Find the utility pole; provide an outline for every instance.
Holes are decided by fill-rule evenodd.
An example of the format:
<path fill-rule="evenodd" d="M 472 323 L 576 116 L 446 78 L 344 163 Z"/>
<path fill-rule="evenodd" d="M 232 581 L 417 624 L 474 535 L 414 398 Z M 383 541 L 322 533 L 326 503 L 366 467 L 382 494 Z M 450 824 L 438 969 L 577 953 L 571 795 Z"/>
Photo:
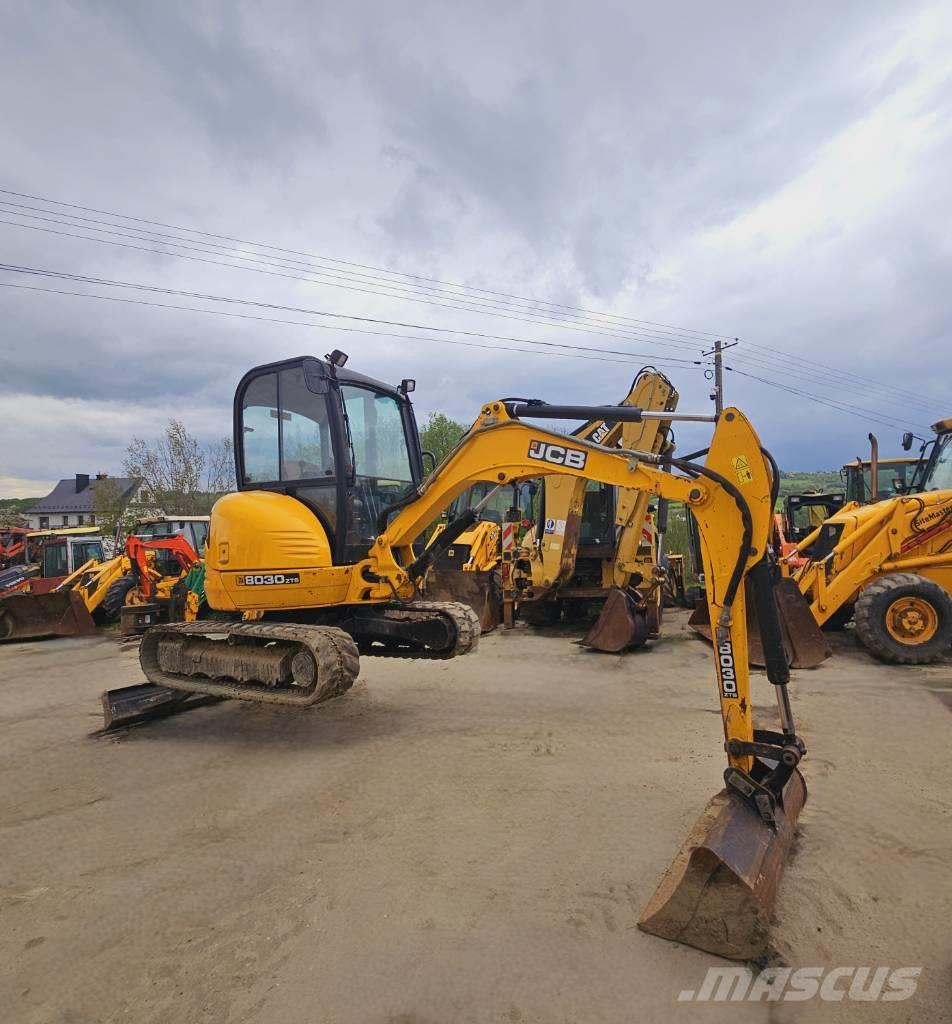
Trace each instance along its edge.
<path fill-rule="evenodd" d="M 722 414 L 724 405 L 723 398 L 723 376 L 722 353 L 728 349 L 739 344 L 736 339 L 732 342 L 724 344 L 720 339 L 716 339 L 713 350 L 703 353 L 704 357 L 714 355 L 714 388 L 710 397 L 714 400 L 717 415 Z"/>

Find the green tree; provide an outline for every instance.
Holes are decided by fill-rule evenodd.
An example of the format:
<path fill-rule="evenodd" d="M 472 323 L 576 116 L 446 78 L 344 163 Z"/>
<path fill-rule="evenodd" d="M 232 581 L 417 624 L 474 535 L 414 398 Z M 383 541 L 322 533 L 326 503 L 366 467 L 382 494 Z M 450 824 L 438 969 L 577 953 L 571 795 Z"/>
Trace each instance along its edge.
<path fill-rule="evenodd" d="M 133 437 L 123 464 L 127 475 L 142 478 L 144 485 L 142 499 L 145 504 L 154 506 L 166 514 L 197 515 L 207 514 L 216 497 L 232 487 L 232 445 L 228 438 L 204 448 L 180 420 L 170 419 L 162 436 L 150 442 Z"/>
<path fill-rule="evenodd" d="M 23 499 L 0 499 L 0 527 L 26 527 L 28 523 L 25 513 L 41 499 L 38 498 L 27 498 Z"/>
<path fill-rule="evenodd" d="M 467 431 L 467 427 L 460 423 L 451 419 L 442 413 L 431 412 L 421 432 L 421 443 L 423 450 L 432 452 L 436 458 L 437 464 L 452 450 Z"/>
<path fill-rule="evenodd" d="M 115 538 L 126 531 L 137 513 L 125 498 L 122 490 L 116 480 L 107 476 L 101 478 L 97 474 L 97 479 L 92 483 L 94 508 L 98 530 L 102 536 Z"/>

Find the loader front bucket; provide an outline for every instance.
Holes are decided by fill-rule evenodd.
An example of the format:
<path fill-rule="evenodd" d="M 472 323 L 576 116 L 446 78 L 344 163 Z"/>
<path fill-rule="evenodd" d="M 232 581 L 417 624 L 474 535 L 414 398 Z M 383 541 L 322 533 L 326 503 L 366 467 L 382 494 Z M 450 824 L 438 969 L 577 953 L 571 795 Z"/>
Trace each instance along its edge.
<path fill-rule="evenodd" d="M 796 669 L 815 668 L 833 654 L 832 650 L 823 632 L 817 624 L 807 603 L 792 579 L 787 578 L 776 582 L 774 589 L 784 646 L 790 666 Z M 755 602 L 748 597 L 746 604 L 749 660 L 752 665 L 764 667 L 764 654 L 759 625 L 755 610 Z M 707 602 L 703 600 L 698 602 L 687 623 L 696 632 L 710 641 L 712 636 Z"/>
<path fill-rule="evenodd" d="M 16 593 L 0 600 L 0 641 L 12 641 L 53 636 L 70 636 L 89 635 L 95 633 L 95 624 L 80 594 L 75 591 L 52 591 L 44 594 Z"/>
<path fill-rule="evenodd" d="M 579 644 L 605 653 L 619 653 L 629 648 L 640 647 L 646 643 L 649 636 L 649 627 L 646 611 L 626 592 L 618 588 L 612 588 L 605 602 L 599 617 Z"/>
<path fill-rule="evenodd" d="M 782 873 L 794 838 L 798 817 L 807 796 L 803 778 L 796 770 L 787 784 L 774 827 L 766 823 L 735 793 L 722 790 L 710 801 L 664 875 L 638 922 L 639 928 L 654 935 L 689 945 L 726 958 L 740 960 L 760 960 L 768 953 L 769 927 Z"/>
<path fill-rule="evenodd" d="M 497 571 L 470 571 L 432 568 L 427 574 L 425 586 L 425 595 L 428 600 L 461 602 L 470 606 L 478 616 L 482 633 L 487 633 L 496 627 L 501 619 L 501 597 L 499 580 Z"/>

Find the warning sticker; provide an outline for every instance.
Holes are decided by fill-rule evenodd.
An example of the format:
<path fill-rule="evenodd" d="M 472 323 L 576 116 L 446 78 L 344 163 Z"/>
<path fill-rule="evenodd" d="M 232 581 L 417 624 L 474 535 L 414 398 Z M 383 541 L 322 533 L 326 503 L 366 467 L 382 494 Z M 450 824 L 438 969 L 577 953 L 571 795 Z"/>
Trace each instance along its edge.
<path fill-rule="evenodd" d="M 555 519 L 547 518 L 545 522 L 544 530 L 545 534 L 555 534 Z"/>
<path fill-rule="evenodd" d="M 564 535 L 566 527 L 566 520 L 562 519 L 557 519 L 549 518 L 545 520 L 544 533 L 548 535 Z"/>
<path fill-rule="evenodd" d="M 731 459 L 736 478 L 739 484 L 744 485 L 752 483 L 753 477 L 748 460 L 743 456 L 736 456 Z"/>

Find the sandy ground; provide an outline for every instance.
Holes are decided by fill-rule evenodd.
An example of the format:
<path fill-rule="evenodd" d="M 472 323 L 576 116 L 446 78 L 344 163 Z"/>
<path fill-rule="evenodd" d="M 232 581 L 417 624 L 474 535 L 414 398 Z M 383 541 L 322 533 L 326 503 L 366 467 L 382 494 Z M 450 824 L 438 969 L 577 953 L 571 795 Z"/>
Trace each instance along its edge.
<path fill-rule="evenodd" d="M 841 637 L 837 657 L 813 673 L 796 673 L 795 705 L 810 752 L 804 766 L 810 790 L 798 848 L 783 882 L 774 932 L 778 959 L 795 966 L 923 966 L 918 992 L 907 1003 L 682 1003 L 679 992 L 697 988 L 715 957 L 640 933 L 634 923 L 665 867 L 719 781 L 723 755 L 707 648 L 684 633 L 682 616 L 654 648 L 619 658 L 583 651 L 564 636 L 517 631 L 485 637 L 478 655 L 429 665 L 365 660 L 360 681 L 347 697 L 311 713 L 295 713 L 228 702 L 113 736 L 97 736 L 99 691 L 140 680 L 135 651 L 104 637 L 0 647 L 0 864 L 0 999 L 4 1021 L 43 1024 L 123 1021 L 443 1024 L 447 1022 L 824 1021 L 950 1021 L 952 1017 L 952 819 L 948 752 L 952 685 L 950 665 L 910 670 L 877 665 Z M 773 701 L 765 680 L 756 681 L 755 700 Z"/>

